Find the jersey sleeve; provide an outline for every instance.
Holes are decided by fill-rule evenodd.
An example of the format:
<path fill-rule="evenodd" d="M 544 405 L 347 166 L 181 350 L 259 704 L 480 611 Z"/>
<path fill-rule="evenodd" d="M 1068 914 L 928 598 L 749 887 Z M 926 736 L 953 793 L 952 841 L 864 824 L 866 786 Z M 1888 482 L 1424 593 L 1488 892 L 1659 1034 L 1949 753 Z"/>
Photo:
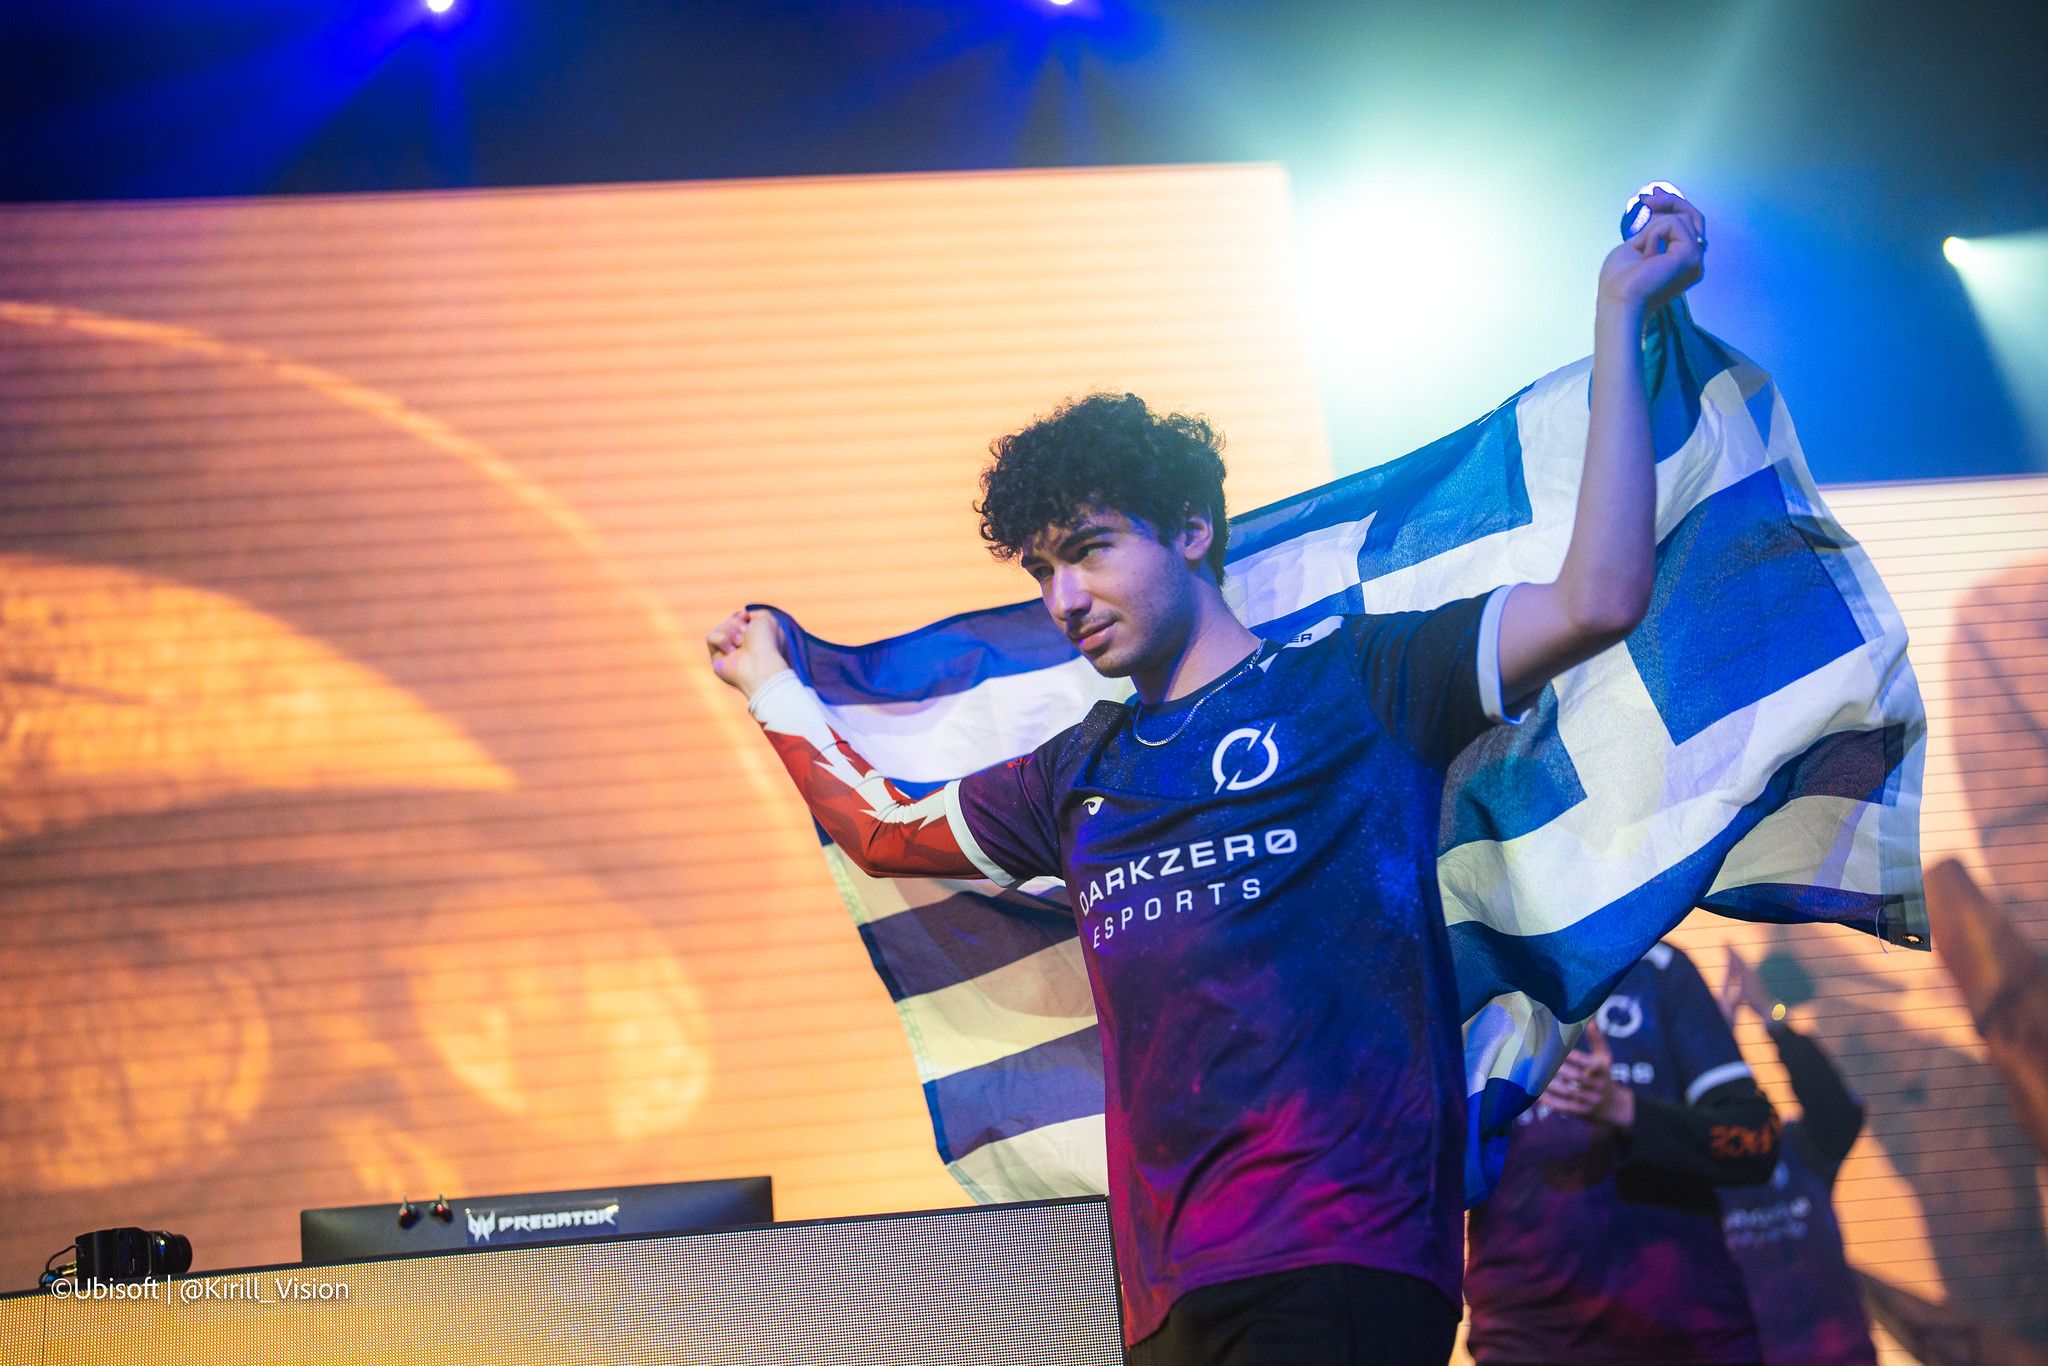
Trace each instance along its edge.
<path fill-rule="evenodd" d="M 1426 611 L 1366 615 L 1347 619 L 1343 627 L 1345 643 L 1368 702 L 1383 726 L 1415 754 L 1437 768 L 1444 768 L 1478 735 L 1496 722 L 1514 720 L 1503 704 L 1498 645 L 1500 615 L 1513 585 Z"/>
<path fill-rule="evenodd" d="M 1658 990 L 1658 1024 L 1683 1102 L 1672 1102 L 1639 1092 L 1635 1101 L 1635 1121 L 1625 1149 L 1625 1164 L 1722 1185 L 1748 1184 L 1767 1179 L 1776 1160 L 1779 1126 L 1769 1101 L 1757 1087 L 1726 1020 L 1694 965 L 1683 953 L 1663 945 L 1669 955 Z"/>
<path fill-rule="evenodd" d="M 1753 1080 L 1728 1023 L 1701 975 L 1688 957 L 1674 948 L 1664 969 L 1659 1000 L 1663 1015 L 1661 1023 L 1686 1104 L 1692 1104 L 1714 1088 L 1732 1080 Z"/>
<path fill-rule="evenodd" d="M 1801 1107 L 1801 1129 L 1830 1176 L 1847 1157 L 1861 1131 L 1865 1114 L 1863 1105 L 1819 1044 L 1783 1022 L 1771 1022 L 1766 1027 L 1788 1072 L 1793 1092 Z"/>
<path fill-rule="evenodd" d="M 748 707 L 767 735 L 819 826 L 862 870 L 870 874 L 951 877 L 990 876 L 969 851 L 973 846 L 960 815 L 958 780 L 919 799 L 912 800 L 877 772 L 832 729 L 822 704 L 792 671 L 783 671 L 756 689 Z"/>
<path fill-rule="evenodd" d="M 1021 757 L 966 776 L 958 783 L 961 840 L 983 875 L 1005 887 L 1042 877 L 1062 876 L 1055 800 L 1059 785 L 1055 770 L 1070 730 Z"/>

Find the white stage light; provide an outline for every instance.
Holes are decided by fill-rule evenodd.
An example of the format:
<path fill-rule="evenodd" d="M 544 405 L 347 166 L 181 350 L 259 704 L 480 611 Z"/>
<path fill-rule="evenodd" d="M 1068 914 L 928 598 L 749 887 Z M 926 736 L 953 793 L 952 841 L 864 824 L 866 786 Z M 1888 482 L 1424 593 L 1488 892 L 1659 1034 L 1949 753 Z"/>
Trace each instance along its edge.
<path fill-rule="evenodd" d="M 1583 354 L 1590 329 L 1595 272 L 1609 244 L 1597 227 L 1575 234 L 1566 216 L 1541 200 L 1541 188 L 1511 174 L 1479 178 L 1404 155 L 1362 167 L 1343 195 L 1307 197 L 1298 203 L 1295 283 L 1340 474 L 1398 456 L 1477 417 L 1530 379 Z M 1590 220 L 1612 232 L 1615 219 L 1602 212 Z"/>
<path fill-rule="evenodd" d="M 2034 458 L 2048 469 L 2048 230 L 1965 239 L 1950 236 L 1944 243 L 1944 254 L 1957 271 L 2014 406 L 2024 422 Z"/>

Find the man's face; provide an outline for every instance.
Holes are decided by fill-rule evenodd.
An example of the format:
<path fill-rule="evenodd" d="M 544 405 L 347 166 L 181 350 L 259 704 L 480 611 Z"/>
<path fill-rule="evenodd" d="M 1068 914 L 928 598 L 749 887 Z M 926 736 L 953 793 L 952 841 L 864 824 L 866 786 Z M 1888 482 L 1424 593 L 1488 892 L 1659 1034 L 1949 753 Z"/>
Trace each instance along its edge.
<path fill-rule="evenodd" d="M 1195 586 L 1199 581 L 1185 556 L 1184 537 L 1172 535 L 1164 545 L 1151 526 L 1112 510 L 1091 507 L 1080 510 L 1072 522 L 1043 530 L 1026 545 L 1019 561 L 1038 583 L 1046 609 L 1084 656 L 1104 676 L 1121 677 L 1171 663 L 1185 645 L 1196 611 Z"/>

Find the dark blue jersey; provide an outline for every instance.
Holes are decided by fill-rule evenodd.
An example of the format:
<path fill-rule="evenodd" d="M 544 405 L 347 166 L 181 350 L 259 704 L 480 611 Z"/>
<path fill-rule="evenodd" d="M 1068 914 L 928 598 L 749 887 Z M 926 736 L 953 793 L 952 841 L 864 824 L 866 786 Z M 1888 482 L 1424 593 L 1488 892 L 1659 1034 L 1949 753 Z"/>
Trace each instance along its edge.
<path fill-rule="evenodd" d="M 1831 1198 L 1835 1178 L 1862 1125 L 1862 1109 L 1816 1044 L 1781 1024 L 1770 1028 L 1804 1115 L 1785 1126 L 1778 1164 L 1769 1183 L 1719 1188 L 1725 1240 L 1745 1280 L 1758 1326 L 1765 1366 L 1876 1366 L 1876 1355 L 1856 1278 L 1848 1265 Z"/>
<path fill-rule="evenodd" d="M 1517 1120 L 1499 1187 L 1470 1217 L 1466 1294 L 1471 1307 L 1470 1348 L 1478 1363 L 1585 1363 L 1589 1366 L 1753 1362 L 1760 1356 L 1757 1332 L 1741 1277 L 1724 1242 L 1715 1190 L 1707 1182 L 1630 1162 L 1630 1139 L 1596 1123 L 1552 1111 L 1540 1103 Z M 1614 1075 L 1647 1105 L 1681 1106 L 1750 1076 L 1727 1023 L 1694 966 L 1681 952 L 1660 943 L 1626 975 L 1595 1016 L 1612 1052 Z"/>
<path fill-rule="evenodd" d="M 1201 690 L 1158 709 L 1101 703 L 1085 721 L 1019 761 L 962 780 L 958 799 L 979 862 L 1019 881 L 1050 874 L 1066 881 L 1087 959 L 1104 1045 L 1110 1200 L 1132 1341 L 1154 1332 L 1179 1294 L 1202 1286 L 1318 1263 L 1349 1262 L 1421 1276 L 1456 1302 L 1460 1269 L 1464 1097 L 1458 1012 L 1434 863 L 1445 767 L 1490 722 L 1480 695 L 1496 698 L 1498 594 L 1429 611 L 1331 621 L 1284 646 L 1269 644 Z"/>

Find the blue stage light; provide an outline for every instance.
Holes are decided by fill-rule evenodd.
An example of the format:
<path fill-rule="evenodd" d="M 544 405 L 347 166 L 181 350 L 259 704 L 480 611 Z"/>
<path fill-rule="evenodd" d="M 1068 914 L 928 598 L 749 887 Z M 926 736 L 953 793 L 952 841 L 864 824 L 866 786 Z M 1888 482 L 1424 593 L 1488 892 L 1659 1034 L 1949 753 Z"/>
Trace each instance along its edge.
<path fill-rule="evenodd" d="M 1969 243 L 1960 237 L 1950 236 L 1943 241 L 1943 252 L 1947 260 L 1953 265 L 1961 267 L 1969 256 Z"/>

